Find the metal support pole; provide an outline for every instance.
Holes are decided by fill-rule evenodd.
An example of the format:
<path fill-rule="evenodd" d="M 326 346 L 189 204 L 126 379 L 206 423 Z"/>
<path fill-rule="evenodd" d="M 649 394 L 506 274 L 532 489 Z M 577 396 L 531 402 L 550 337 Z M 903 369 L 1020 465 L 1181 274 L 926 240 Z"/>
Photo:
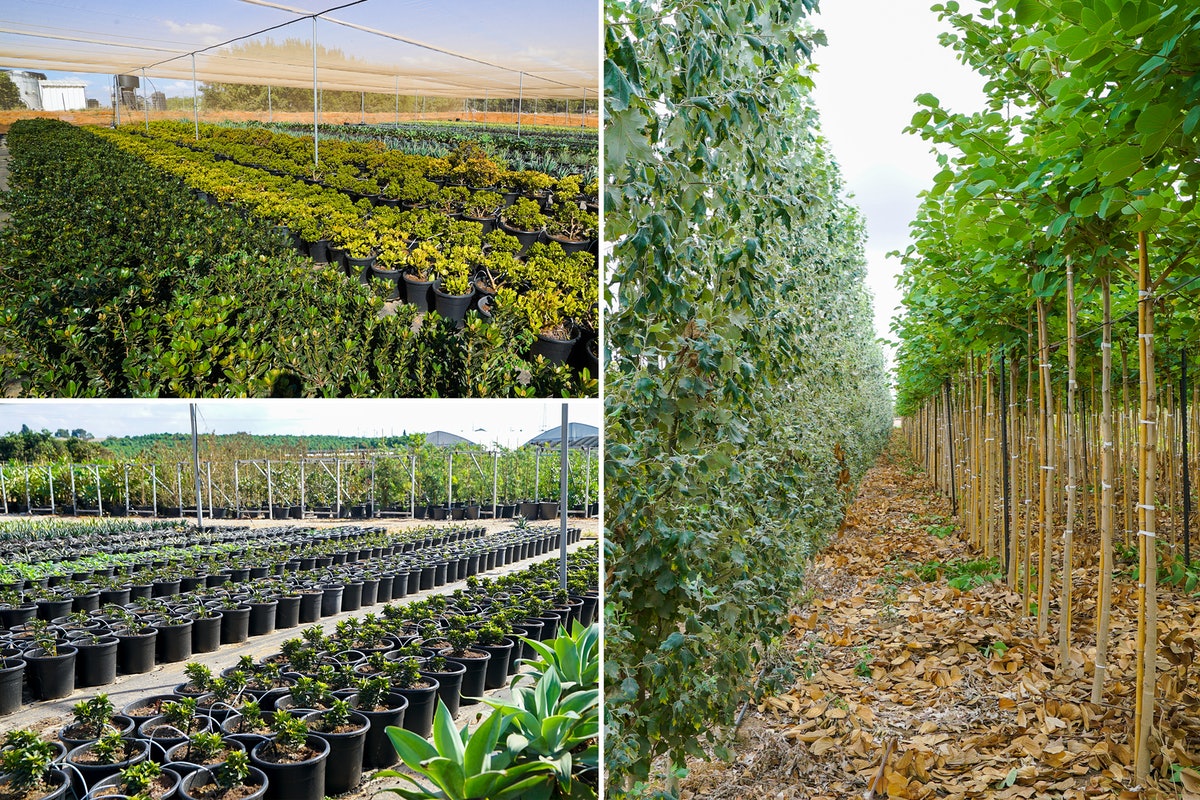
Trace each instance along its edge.
<path fill-rule="evenodd" d="M 124 485 L 125 507 L 125 516 L 128 517 L 131 515 L 131 499 L 129 489 L 129 464 L 124 464 Z"/>
<path fill-rule="evenodd" d="M 240 485 L 239 462 L 235 460 L 234 465 L 235 491 L 235 518 L 240 518 Z"/>
<path fill-rule="evenodd" d="M 314 176 L 319 164 L 318 123 L 318 113 L 317 40 L 317 18 L 314 14 L 313 19 L 313 107 L 314 169 Z"/>
<path fill-rule="evenodd" d="M 268 519 L 274 519 L 273 515 L 275 505 L 273 499 L 273 483 L 271 463 L 270 459 L 266 459 L 266 471 L 268 495 Z"/>
<path fill-rule="evenodd" d="M 114 104 L 115 124 L 118 128 L 121 124 L 120 115 L 121 93 L 121 88 L 119 84 L 118 75 L 113 75 L 114 97 Z"/>
<path fill-rule="evenodd" d="M 417 458 L 415 452 L 411 457 L 410 486 L 410 516 L 415 519 L 415 504 L 416 482 L 416 474 Z"/>
<path fill-rule="evenodd" d="M 213 499 L 212 484 L 211 461 L 207 461 L 206 464 L 207 491 L 208 499 L 208 506 L 210 518 L 213 516 Z"/>
<path fill-rule="evenodd" d="M 584 495 L 585 499 L 584 510 L 584 518 L 590 518 L 590 453 L 591 449 L 590 446 L 585 449 L 585 474 Z"/>
<path fill-rule="evenodd" d="M 583 101 L 583 105 L 581 115 L 581 128 L 585 127 L 586 121 L 586 100 L 587 90 L 585 86 L 584 90 Z"/>
<path fill-rule="evenodd" d="M 519 92 L 517 112 L 517 135 L 520 139 L 521 131 L 521 118 L 523 94 L 523 71 L 519 75 Z"/>
<path fill-rule="evenodd" d="M 151 464 L 152 490 L 152 498 L 153 514 L 156 518 L 158 516 L 157 499 L 157 484 L 158 484 L 156 472 L 156 464 Z"/>
<path fill-rule="evenodd" d="M 300 495 L 301 517 L 303 519 L 306 507 L 306 486 L 305 461 L 303 457 L 300 460 Z"/>
<path fill-rule="evenodd" d="M 568 404 L 564 402 L 562 406 L 560 480 L 560 556 L 559 567 L 560 589 L 565 591 L 567 587 L 567 523 L 569 466 L 568 459 Z"/>
<path fill-rule="evenodd" d="M 143 98 L 143 102 L 145 118 L 146 131 L 149 132 L 148 123 L 149 125 L 149 105 L 146 93 L 148 87 L 145 72 L 145 68 L 142 68 L 142 78 Z"/>
<path fill-rule="evenodd" d="M 79 514 L 78 513 L 76 487 L 74 468 L 73 462 L 69 462 L 70 485 L 71 487 L 70 503 L 73 517 Z"/>
<path fill-rule="evenodd" d="M 498 461 L 499 453 L 497 451 L 493 453 L 493 499 L 492 518 L 497 519 L 498 497 Z"/>
<path fill-rule="evenodd" d="M 535 451 L 535 481 L 533 502 L 540 502 L 540 458 L 542 451 L 540 445 Z"/>
<path fill-rule="evenodd" d="M 98 516 L 103 516 L 102 496 L 99 469 L 99 465 L 92 465 L 95 478 L 97 503 Z"/>
<path fill-rule="evenodd" d="M 341 459 L 335 459 L 336 475 L 336 491 L 337 495 L 336 508 L 336 516 L 340 518 L 341 514 L 342 487 L 341 476 Z"/>
<path fill-rule="evenodd" d="M 196 508 L 197 527 L 203 531 L 203 501 L 198 452 L 198 437 L 196 404 L 189 404 L 192 440 L 192 459 Z"/>
<path fill-rule="evenodd" d="M 54 490 L 53 476 L 51 467 L 47 466 L 48 480 L 50 496 L 50 508 L 52 516 L 56 512 Z"/>
<path fill-rule="evenodd" d="M 198 116 L 198 99 L 196 75 L 195 60 L 195 53 L 191 53 L 192 71 L 193 94 L 194 116 L 194 121 L 195 139 L 199 141 Z"/>
<path fill-rule="evenodd" d="M 373 518 L 376 513 L 376 482 L 375 459 L 372 457 L 371 466 L 371 471 L 370 475 L 371 479 L 369 496 L 369 500 L 371 508 L 371 512 L 368 517 Z"/>
<path fill-rule="evenodd" d="M 179 516 L 182 520 L 184 516 L 184 506 L 182 492 L 182 463 L 177 462 L 177 500 L 180 504 L 179 509 Z"/>
<path fill-rule="evenodd" d="M 447 489 L 448 493 L 447 498 L 447 507 L 448 509 L 452 508 L 453 502 L 453 449 L 448 454 L 448 472 Z"/>

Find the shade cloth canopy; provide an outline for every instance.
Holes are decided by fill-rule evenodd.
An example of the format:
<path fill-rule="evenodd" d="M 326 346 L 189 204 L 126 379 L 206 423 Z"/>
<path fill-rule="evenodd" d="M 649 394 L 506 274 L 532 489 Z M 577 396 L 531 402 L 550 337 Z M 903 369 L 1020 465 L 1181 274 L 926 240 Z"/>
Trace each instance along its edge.
<path fill-rule="evenodd" d="M 568 447 L 578 449 L 599 447 L 599 432 L 598 427 L 581 423 L 569 423 L 567 429 Z M 524 446 L 557 446 L 561 444 L 561 425 L 548 430 L 529 440 Z"/>
<path fill-rule="evenodd" d="M 4 4 L 0 11 L 0 65 L 31 70 L 140 75 L 143 67 L 150 78 L 192 79 L 194 69 L 198 81 L 305 87 L 313 86 L 313 41 L 315 17 L 317 84 L 324 89 L 427 95 L 435 97 L 596 99 L 599 82 L 599 9 L 591 0 L 520 0 L 500 3 L 481 0 L 316 0 L 209 0 L 203 3 L 180 0 L 26 0 Z"/>

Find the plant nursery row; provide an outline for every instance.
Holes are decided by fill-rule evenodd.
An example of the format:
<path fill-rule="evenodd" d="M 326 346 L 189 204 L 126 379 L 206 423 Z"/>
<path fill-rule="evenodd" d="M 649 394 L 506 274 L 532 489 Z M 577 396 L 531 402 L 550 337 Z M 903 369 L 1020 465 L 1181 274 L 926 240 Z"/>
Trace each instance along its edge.
<path fill-rule="evenodd" d="M 402 122 L 397 124 L 339 125 L 321 124 L 317 130 L 323 143 L 328 137 L 349 141 L 379 141 L 388 149 L 416 155 L 444 157 L 463 143 L 477 144 L 489 155 L 516 170 L 529 169 L 560 177 L 570 174 L 583 174 L 586 182 L 596 177 L 599 151 L 597 132 L 573 128 L 523 125 L 519 133 L 516 125 L 439 122 Z M 312 136 L 312 125 L 300 123 L 247 123 L 247 127 L 260 127 L 297 136 Z"/>
<path fill-rule="evenodd" d="M 549 215 L 588 216 L 585 200 L 561 202 L 562 193 L 516 198 L 510 207 L 502 194 L 434 184 L 434 161 L 365 145 L 331 142 L 323 161 L 330 174 L 296 179 L 284 168 L 297 157 L 287 146 L 298 138 L 261 131 L 211 129 L 211 136 L 183 147 L 171 123 L 153 127 L 150 135 L 121 131 L 89 131 L 45 119 L 16 123 L 10 135 L 13 192 L 5 203 L 13 218 L 2 237 L 11 265 L 2 276 L 4 369 L 30 395 L 477 396 L 574 396 L 595 394 L 598 314 L 598 281 L 594 255 L 545 243 L 493 231 L 419 201 L 406 211 L 379 198 L 352 198 L 346 184 L 384 178 L 469 198 L 492 193 L 497 218 L 509 207 L 515 223 L 546 227 Z M 406 301 L 383 314 L 383 297 L 398 299 L 403 286 Z M 247 136 L 267 137 L 271 147 L 235 140 Z M 483 164 L 486 158 L 467 153 L 462 163 Z M 369 161 L 357 148 L 371 150 L 381 161 Z M 428 313 L 431 304 L 444 301 L 441 313 Z M 550 333 L 570 338 L 547 344 Z M 579 193 L 577 180 L 564 186 Z M 296 254 L 301 243 L 310 258 Z"/>
<path fill-rule="evenodd" d="M 305 597 L 317 597 L 310 611 L 321 617 L 346 609 L 345 593 L 353 586 L 359 607 L 383 603 L 379 611 L 343 619 L 330 629 L 311 626 L 262 659 L 230 654 L 228 666 L 216 670 L 196 661 L 185 664 L 185 681 L 136 698 L 117 709 L 106 694 L 95 694 L 75 704 L 75 719 L 51 735 L 13 730 L 3 739 L 3 771 L 24 798 L 125 796 L 313 800 L 354 790 L 366 771 L 390 767 L 403 759 L 410 773 L 377 773 L 412 787 L 413 797 L 462 796 L 444 793 L 448 784 L 484 777 L 511 785 L 527 780 L 528 797 L 548 797 L 556 786 L 574 796 L 595 796 L 598 728 L 598 632 L 595 624 L 598 572 L 594 547 L 573 553 L 568 560 L 568 591 L 558 589 L 557 563 L 544 562 L 494 579 L 476 577 L 465 565 L 466 588 L 400 605 L 388 603 L 402 585 L 394 558 L 438 547 L 463 552 L 486 542 L 507 544 L 479 552 L 506 553 L 509 544 L 532 554 L 554 544 L 555 532 L 526 529 L 486 537 L 470 528 L 409 533 L 377 548 L 380 531 L 347 527 L 317 537 L 331 568 L 342 569 L 309 582 L 299 558 L 279 557 L 272 572 L 246 593 L 229 577 L 212 587 L 251 611 L 265 601 L 255 591 L 275 579 L 294 583 L 296 589 L 275 592 L 273 603 L 299 595 L 302 620 Z M 61 621 L 32 620 L 5 634 L 13 642 L 36 632 L 44 640 L 31 648 L 37 658 L 48 648 L 70 649 L 79 640 L 124 629 L 120 616 L 103 608 Z M 456 730 L 452 719 L 460 705 L 484 701 L 496 709 L 473 733 Z M 227 531 L 221 538 L 249 537 L 267 551 L 302 531 Z M 390 584 L 353 580 L 373 563 L 392 571 Z M 489 699 L 487 692 L 513 684 L 511 700 Z M 430 758 L 448 759 L 452 769 L 429 769 Z M 167 542 L 187 533 L 158 531 Z"/>

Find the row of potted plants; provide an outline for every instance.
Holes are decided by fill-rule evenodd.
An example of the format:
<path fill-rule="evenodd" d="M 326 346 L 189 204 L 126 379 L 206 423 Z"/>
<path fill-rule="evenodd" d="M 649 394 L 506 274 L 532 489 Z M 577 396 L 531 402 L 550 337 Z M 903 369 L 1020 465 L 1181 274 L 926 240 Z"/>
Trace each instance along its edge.
<path fill-rule="evenodd" d="M 148 672 L 155 664 L 183 660 L 195 652 L 209 652 L 224 644 L 235 644 L 272 631 L 416 593 L 546 551 L 559 536 L 555 533 L 528 529 L 382 556 L 355 558 L 363 551 L 352 550 L 353 557 L 337 566 L 327 563 L 309 572 L 300 572 L 334 557 L 299 555 L 277 565 L 268 578 L 266 567 L 252 568 L 179 577 L 177 573 L 143 584 L 107 577 L 99 588 L 71 597 L 80 588 L 66 583 L 65 597 L 42 587 L 33 593 L 40 600 L 24 599 L 12 588 L 0 614 L 11 626 L 0 638 L 0 713 L 10 712 L 21 704 L 23 675 L 34 700 L 66 696 L 77 686 L 105 685 L 118 675 Z M 136 600 L 129 602 L 134 586 L 142 590 Z M 568 537 L 578 538 L 577 528 Z"/>
<path fill-rule="evenodd" d="M 60 744 L 53 745 L 27 733 L 8 737 L 0 782 L 13 781 L 22 758 L 32 767 L 19 777 L 30 799 L 57 795 L 65 775 L 52 775 L 56 761 L 70 766 L 79 796 L 135 789 L 152 797 L 169 797 L 176 782 L 170 772 L 184 776 L 177 786 L 183 797 L 230 797 L 265 796 L 282 800 L 314 800 L 353 789 L 364 770 L 390 766 L 405 754 L 400 729 L 422 738 L 434 728 L 433 696 L 437 695 L 437 740 L 459 699 L 484 699 L 485 688 L 499 688 L 518 668 L 508 657 L 519 642 L 497 634 L 506 630 L 529 633 L 532 629 L 511 623 L 523 614 L 545 614 L 557 629 L 576 625 L 575 636 L 545 643 L 532 634 L 519 641 L 533 660 L 534 695 L 515 689 L 517 703 L 537 703 L 562 715 L 558 695 L 596 679 L 596 629 L 584 627 L 596 613 L 598 579 L 595 547 L 571 554 L 567 568 L 575 596 L 556 591 L 556 565 L 541 564 L 497 579 L 471 579 L 464 590 L 402 606 L 387 604 L 381 613 L 343 620 L 331 633 L 312 627 L 258 663 L 246 655 L 218 675 L 197 662 L 187 665 L 187 681 L 166 693 L 141 698 L 124 706 L 119 715 L 104 695 L 76 704 L 76 719 L 59 731 Z M 489 648 L 503 655 L 503 669 L 486 671 L 483 683 L 461 688 L 465 664 L 491 659 Z M 569 715 L 553 724 L 568 724 L 577 740 L 567 751 L 594 740 L 590 722 L 576 727 Z M 584 772 L 595 770 L 591 747 L 580 757 Z M 559 690 L 548 706 L 546 689 L 557 682 Z M 570 706 L 587 712 L 591 706 L 576 699 Z M 557 659 L 571 650 L 570 669 Z M 463 668 L 441 673 L 452 662 Z M 540 617 L 524 620 L 541 628 Z M 526 756 L 539 761 L 544 752 Z M 533 750 L 545 750 L 535 739 Z"/>

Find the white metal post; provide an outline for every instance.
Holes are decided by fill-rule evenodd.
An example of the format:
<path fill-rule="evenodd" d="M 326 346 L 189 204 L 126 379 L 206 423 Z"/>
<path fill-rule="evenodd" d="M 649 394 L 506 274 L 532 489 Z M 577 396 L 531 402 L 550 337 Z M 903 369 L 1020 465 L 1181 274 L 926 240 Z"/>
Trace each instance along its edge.
<path fill-rule="evenodd" d="M 540 457 L 543 449 L 540 444 L 535 451 L 535 471 L 534 502 L 540 502 Z"/>
<path fill-rule="evenodd" d="M 25 467 L 25 485 L 26 507 L 26 513 L 32 514 L 31 498 L 30 493 L 29 471 L 29 467 L 28 463 Z"/>
<path fill-rule="evenodd" d="M 184 516 L 184 509 L 182 491 L 182 463 L 177 461 L 177 501 L 180 502 L 179 511 L 179 516 L 182 520 Z"/>
<path fill-rule="evenodd" d="M 568 404 L 563 402 L 562 409 L 560 479 L 560 500 L 559 505 L 560 527 L 560 589 L 565 591 L 567 587 L 567 519 L 568 497 Z"/>
<path fill-rule="evenodd" d="M 493 452 L 493 501 L 492 518 L 497 519 L 498 497 L 498 463 L 499 451 Z"/>
<path fill-rule="evenodd" d="M 371 513 L 367 516 L 372 519 L 376 514 L 376 476 L 375 467 L 376 463 L 374 458 L 371 459 L 371 479 L 369 497 L 370 509 Z"/>
<path fill-rule="evenodd" d="M 314 14 L 313 19 L 313 104 L 314 172 L 314 179 L 316 171 L 319 166 L 318 141 L 318 109 L 317 44 L 317 18 Z"/>
<path fill-rule="evenodd" d="M 192 459 L 196 508 L 197 527 L 203 531 L 203 500 L 200 471 L 199 467 L 197 417 L 196 404 L 189 404 L 192 439 Z"/>
<path fill-rule="evenodd" d="M 47 466 L 48 479 L 50 495 L 51 514 L 55 514 L 55 504 L 54 487 L 52 470 L 51 466 Z"/>
<path fill-rule="evenodd" d="M 120 117 L 121 89 L 119 82 L 119 76 L 115 75 L 113 76 L 114 94 L 114 102 L 115 124 L 118 128 L 121 123 Z"/>
<path fill-rule="evenodd" d="M 235 490 L 235 518 L 240 520 L 240 477 L 239 462 L 235 459 L 234 466 Z"/>
<path fill-rule="evenodd" d="M 339 519 L 341 516 L 342 487 L 341 476 L 341 458 L 335 459 L 336 475 L 336 491 L 337 495 L 336 510 L 336 515 Z"/>
<path fill-rule="evenodd" d="M 590 446 L 585 448 L 585 475 L 584 494 L 585 498 L 584 517 L 590 519 Z"/>
<path fill-rule="evenodd" d="M 453 450 L 451 449 L 448 455 L 448 479 L 447 484 L 448 498 L 447 507 L 448 509 L 452 508 L 453 502 L 453 488 L 452 484 L 453 480 Z"/>
<path fill-rule="evenodd" d="M 95 477 L 97 502 L 98 516 L 103 516 L 102 497 L 99 469 L 99 465 L 92 465 L 93 467 Z"/>
<path fill-rule="evenodd" d="M 517 112 L 517 136 L 520 137 L 521 133 L 521 118 L 523 94 L 523 71 L 519 75 L 519 92 Z"/>
<path fill-rule="evenodd" d="M 306 507 L 306 486 L 305 463 L 305 459 L 301 456 L 300 463 L 300 494 L 301 518 L 303 519 Z"/>
<path fill-rule="evenodd" d="M 152 488 L 152 495 L 153 515 L 158 516 L 157 501 L 157 485 L 158 483 L 156 473 L 156 464 L 151 464 Z"/>
<path fill-rule="evenodd" d="M 414 452 L 411 456 L 410 485 L 410 516 L 415 519 L 415 505 L 416 483 L 416 477 L 417 457 Z"/>
<path fill-rule="evenodd" d="M 199 141 L 198 116 L 198 99 L 195 60 L 195 53 L 191 53 L 192 69 L 193 96 L 194 106 L 194 117 L 195 139 Z"/>
<path fill-rule="evenodd" d="M 212 480 L 211 467 L 211 461 L 207 461 L 206 464 L 207 488 L 209 513 L 211 518 L 213 512 Z"/>
<path fill-rule="evenodd" d="M 266 459 L 266 469 L 268 496 L 268 519 L 273 519 L 274 510 L 273 493 L 273 484 L 271 463 L 270 459 Z"/>
<path fill-rule="evenodd" d="M 74 516 L 78 514 L 76 487 L 76 485 L 73 462 L 69 462 L 71 493 L 71 503 L 72 515 Z"/>
<path fill-rule="evenodd" d="M 142 78 L 143 98 L 143 102 L 145 118 L 146 131 L 149 132 L 148 124 L 149 122 L 149 105 L 147 95 L 147 91 L 148 87 L 146 79 L 145 68 L 142 68 Z"/>
<path fill-rule="evenodd" d="M 124 484 L 125 506 L 125 516 L 129 518 L 131 511 L 131 501 L 129 489 L 129 464 L 124 464 Z"/>

